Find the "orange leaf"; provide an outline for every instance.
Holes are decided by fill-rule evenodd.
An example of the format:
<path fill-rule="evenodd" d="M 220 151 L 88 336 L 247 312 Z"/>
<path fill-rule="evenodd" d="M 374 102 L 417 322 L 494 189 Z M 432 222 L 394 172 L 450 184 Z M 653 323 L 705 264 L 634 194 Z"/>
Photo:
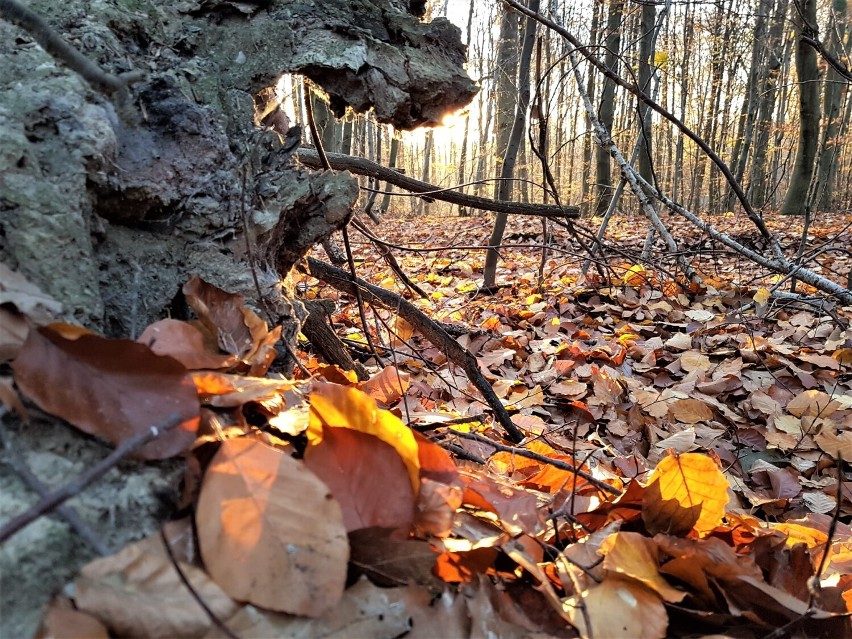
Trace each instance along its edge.
<path fill-rule="evenodd" d="M 273 448 L 251 439 L 243 438 L 224 441 L 211 463 L 203 480 L 196 513 L 200 550 L 209 574 L 233 598 L 266 608 L 298 615 L 317 616 L 336 605 L 344 591 L 349 548 L 340 506 L 324 483 L 299 462 Z"/>
<path fill-rule="evenodd" d="M 318 444 L 308 447 L 305 454 L 305 466 L 317 475 L 330 489 L 342 508 L 343 519 L 347 532 L 373 527 L 399 529 L 406 537 L 414 521 L 414 493 L 404 464 L 395 450 L 391 446 L 371 435 L 347 428 L 324 427 L 322 440 Z"/>
<path fill-rule="evenodd" d="M 728 482 L 714 461 L 708 456 L 696 453 L 667 456 L 661 460 L 651 476 L 643 500 L 642 517 L 650 533 L 664 532 L 675 535 L 685 535 L 694 529 L 699 535 L 712 531 L 721 521 L 728 501 Z"/>
<path fill-rule="evenodd" d="M 177 455 L 188 449 L 194 441 L 199 421 L 199 406 L 194 384 L 183 366 L 172 358 L 155 355 L 148 347 L 130 340 L 112 340 L 93 335 L 82 335 L 73 340 L 64 339 L 47 327 L 31 331 L 13 367 L 18 388 L 45 411 L 61 417 L 85 432 L 101 437 L 115 445 L 166 420 L 172 414 L 176 414 L 184 421 L 179 427 L 165 433 L 136 451 L 135 456 L 145 459 L 162 459 Z"/>
<path fill-rule="evenodd" d="M 408 389 L 410 376 L 408 373 L 401 372 L 394 366 L 389 365 L 377 374 L 368 380 L 357 385 L 358 388 L 371 397 L 380 402 L 388 406 L 397 402 Z"/>
<path fill-rule="evenodd" d="M 464 552 L 444 552 L 435 559 L 435 574 L 444 581 L 450 583 L 471 583 L 477 575 L 485 573 L 493 564 L 498 555 L 498 549 L 490 547 L 486 547 Z"/>
<path fill-rule="evenodd" d="M 419 487 L 419 468 L 418 447 L 411 430 L 404 425 L 396 416 L 385 410 L 378 409 L 374 400 L 359 389 L 318 382 L 314 382 L 309 398 L 311 406 L 309 427 L 307 432 L 310 441 L 315 444 L 323 438 L 324 426 L 339 428 L 350 428 L 376 437 L 393 447 L 405 463 L 413 489 L 417 491 Z"/>

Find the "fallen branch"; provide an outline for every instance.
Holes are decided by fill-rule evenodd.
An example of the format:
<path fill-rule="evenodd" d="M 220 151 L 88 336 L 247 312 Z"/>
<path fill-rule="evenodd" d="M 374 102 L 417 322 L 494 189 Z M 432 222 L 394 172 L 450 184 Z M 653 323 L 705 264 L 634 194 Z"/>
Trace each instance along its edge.
<path fill-rule="evenodd" d="M 332 169 L 343 170 L 384 181 L 414 193 L 427 195 L 432 198 L 463 206 L 481 210 L 518 215 L 557 218 L 579 218 L 579 207 L 566 207 L 554 205 L 522 203 L 490 199 L 466 194 L 450 189 L 445 189 L 404 175 L 392 169 L 363 158 L 340 154 L 325 152 Z M 323 168 L 319 155 L 315 149 L 301 148 L 297 153 L 298 160 L 311 168 Z"/>
<path fill-rule="evenodd" d="M 393 309 L 446 355 L 450 361 L 462 368 L 471 382 L 478 389 L 512 442 L 519 443 L 524 439 L 524 434 L 512 421 L 509 413 L 479 369 L 478 363 L 474 356 L 457 342 L 449 333 L 412 304 L 397 294 L 373 285 L 359 278 L 352 278 L 349 273 L 319 260 L 308 257 L 309 274 L 341 291 L 354 296 L 359 289 L 364 300 L 383 307 Z"/>
<path fill-rule="evenodd" d="M 105 458 L 100 462 L 80 475 L 73 481 L 45 497 L 31 508 L 12 519 L 0 529 L 0 543 L 4 542 L 9 538 L 42 516 L 54 510 L 61 504 L 80 493 L 114 467 L 123 459 L 154 439 L 180 425 L 184 420 L 176 414 L 172 414 L 161 424 L 139 433 L 123 442 Z"/>

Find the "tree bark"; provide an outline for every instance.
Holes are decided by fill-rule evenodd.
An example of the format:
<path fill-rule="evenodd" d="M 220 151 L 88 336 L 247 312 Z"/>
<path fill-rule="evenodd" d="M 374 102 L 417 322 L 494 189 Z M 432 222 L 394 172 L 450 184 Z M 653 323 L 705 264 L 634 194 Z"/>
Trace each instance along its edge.
<path fill-rule="evenodd" d="M 624 7 L 624 0 L 610 0 L 607 20 L 605 45 L 606 51 L 604 62 L 607 69 L 613 73 L 618 73 L 618 67 L 621 43 L 621 26 Z M 597 215 L 603 215 L 608 209 L 613 190 L 610 158 L 608 150 L 602 146 L 598 146 L 596 160 L 597 201 L 595 209 Z M 606 78 L 603 82 L 599 112 L 599 118 L 602 125 L 607 131 L 612 131 L 615 113 L 615 83 L 610 79 Z"/>
<path fill-rule="evenodd" d="M 796 26 L 797 38 L 795 57 L 799 92 L 799 140 L 795 161 L 786 196 L 781 211 L 781 215 L 805 215 L 809 209 L 808 193 L 814 169 L 818 144 L 819 122 L 819 77 L 816 52 L 802 37 L 817 37 L 816 8 L 816 0 L 793 0 L 793 21 Z"/>
<path fill-rule="evenodd" d="M 527 108 L 530 100 L 530 67 L 537 22 L 531 18 L 527 18 L 524 31 L 522 48 L 518 71 L 518 96 L 514 119 L 499 177 L 497 200 L 510 200 L 512 193 L 512 179 L 518 153 L 526 123 Z M 483 286 L 488 289 L 494 287 L 496 278 L 496 269 L 499 256 L 495 248 L 488 248 L 483 274 L 484 278 Z M 501 244 L 508 217 L 508 213 L 502 212 L 496 216 L 488 246 L 495 247 Z M 540 0 L 529 0 L 528 7 L 530 11 L 538 12 Z"/>

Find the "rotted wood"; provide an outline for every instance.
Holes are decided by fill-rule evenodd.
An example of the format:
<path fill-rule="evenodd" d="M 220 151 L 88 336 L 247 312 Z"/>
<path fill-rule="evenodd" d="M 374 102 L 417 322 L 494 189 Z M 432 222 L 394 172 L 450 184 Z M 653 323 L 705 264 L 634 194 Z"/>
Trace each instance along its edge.
<path fill-rule="evenodd" d="M 302 326 L 302 331 L 315 349 L 328 363 L 335 364 L 346 371 L 354 370 L 359 380 L 363 381 L 369 379 L 369 374 L 363 366 L 352 358 L 345 346 L 333 330 L 328 321 L 330 314 L 334 309 L 334 304 L 329 300 L 302 300 L 309 314 Z"/>

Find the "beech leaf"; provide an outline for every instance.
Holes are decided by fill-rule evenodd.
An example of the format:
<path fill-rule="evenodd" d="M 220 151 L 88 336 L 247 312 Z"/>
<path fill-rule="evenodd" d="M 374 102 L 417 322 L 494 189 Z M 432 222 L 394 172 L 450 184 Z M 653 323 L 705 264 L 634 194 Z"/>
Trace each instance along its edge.
<path fill-rule="evenodd" d="M 12 365 L 16 383 L 21 391 L 47 412 L 61 417 L 83 431 L 103 438 L 116 445 L 163 422 L 173 413 L 183 420 L 179 427 L 166 432 L 136 451 L 135 455 L 144 459 L 162 459 L 181 454 L 193 444 L 199 421 L 199 404 L 194 385 L 185 368 L 174 358 L 156 355 L 146 346 L 130 340 L 112 340 L 86 333 L 74 339 L 66 339 L 49 328 L 41 328 L 30 332 L 20 354 Z"/>
<path fill-rule="evenodd" d="M 231 597 L 272 610 L 307 616 L 317 616 L 334 607 L 343 595 L 349 551 L 340 505 L 332 497 L 327 486 L 301 463 L 280 451 L 255 440 L 241 438 L 224 441 L 206 472 L 199 497 L 196 516 L 200 550 L 206 566 L 211 575 Z"/>

